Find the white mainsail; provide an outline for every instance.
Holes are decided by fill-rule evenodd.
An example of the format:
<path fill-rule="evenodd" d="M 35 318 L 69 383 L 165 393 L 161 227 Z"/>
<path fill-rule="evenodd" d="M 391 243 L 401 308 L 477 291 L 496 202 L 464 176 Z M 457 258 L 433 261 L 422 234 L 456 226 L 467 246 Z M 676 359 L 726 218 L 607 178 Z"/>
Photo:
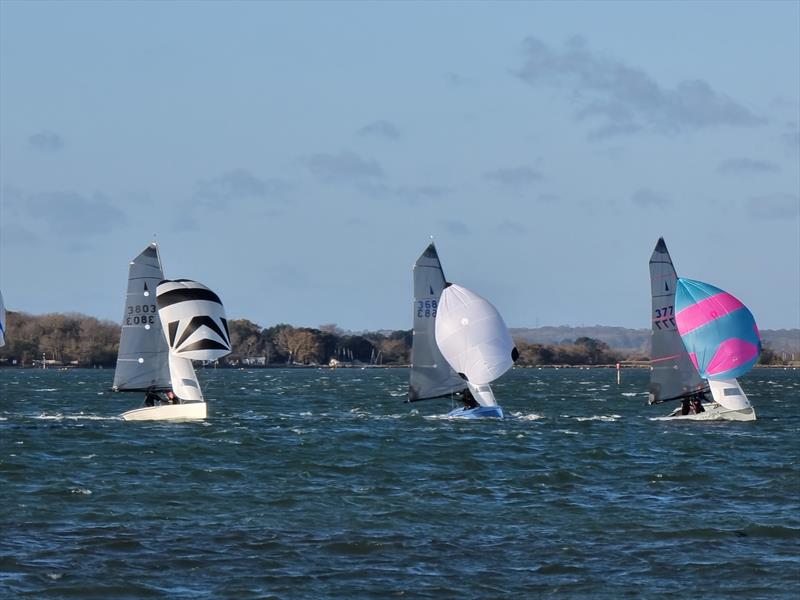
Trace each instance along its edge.
<path fill-rule="evenodd" d="M 218 296 L 207 287 L 194 281 L 182 280 L 164 281 L 158 285 L 157 292 L 158 314 L 169 350 L 169 369 L 173 390 L 183 402 L 204 401 L 191 360 L 215 360 L 229 354 L 231 350 L 229 333 L 224 308 Z"/>
<path fill-rule="evenodd" d="M 168 365 L 168 348 L 161 331 L 161 323 L 158 317 L 156 303 L 156 289 L 160 281 L 164 279 L 162 266 L 157 244 L 153 242 L 130 262 L 128 282 L 116 369 L 114 374 L 113 389 L 120 391 L 166 390 L 170 388 L 170 379 Z"/>
<path fill-rule="evenodd" d="M 492 304 L 477 294 L 465 288 L 452 284 L 444 290 L 439 301 L 435 327 L 435 338 L 442 355 L 457 373 L 470 384 L 473 391 L 489 384 L 510 369 L 518 355 L 512 338 L 500 314 Z M 482 400 L 484 394 L 476 395 L 476 400 L 483 405 L 492 405 L 494 399 L 489 393 L 485 396 L 491 400 Z"/>
<path fill-rule="evenodd" d="M 413 269 L 413 329 L 408 399 L 409 402 L 446 396 L 463 390 L 468 386 L 452 369 L 440 352 L 435 339 L 435 324 L 440 296 L 447 285 L 437 251 L 431 242 L 417 260 Z"/>

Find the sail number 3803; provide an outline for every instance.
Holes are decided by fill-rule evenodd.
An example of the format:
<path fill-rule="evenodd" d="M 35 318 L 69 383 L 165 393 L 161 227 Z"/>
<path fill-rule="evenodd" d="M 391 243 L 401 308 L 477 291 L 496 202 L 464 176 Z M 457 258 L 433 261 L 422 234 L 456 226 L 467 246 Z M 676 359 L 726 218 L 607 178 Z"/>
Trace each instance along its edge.
<path fill-rule="evenodd" d="M 417 300 L 416 303 L 416 313 L 418 318 L 432 317 L 436 317 L 436 315 L 438 304 L 438 300 Z"/>
<path fill-rule="evenodd" d="M 127 312 L 125 320 L 125 325 L 138 325 L 155 324 L 156 312 L 156 305 L 148 304 L 142 305 L 129 305 L 127 308 Z"/>

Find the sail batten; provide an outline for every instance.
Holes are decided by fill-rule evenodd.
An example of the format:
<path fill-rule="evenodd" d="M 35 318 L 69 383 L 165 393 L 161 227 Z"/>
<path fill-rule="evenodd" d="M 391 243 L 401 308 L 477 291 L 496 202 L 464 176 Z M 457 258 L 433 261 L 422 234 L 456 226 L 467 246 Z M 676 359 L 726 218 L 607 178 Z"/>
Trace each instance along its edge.
<path fill-rule="evenodd" d="M 649 261 L 652 305 L 651 320 L 651 364 L 649 394 L 649 403 L 651 404 L 684 398 L 707 388 L 693 364 L 680 336 L 675 319 L 675 295 L 678 278 L 664 240 L 660 238 Z"/>

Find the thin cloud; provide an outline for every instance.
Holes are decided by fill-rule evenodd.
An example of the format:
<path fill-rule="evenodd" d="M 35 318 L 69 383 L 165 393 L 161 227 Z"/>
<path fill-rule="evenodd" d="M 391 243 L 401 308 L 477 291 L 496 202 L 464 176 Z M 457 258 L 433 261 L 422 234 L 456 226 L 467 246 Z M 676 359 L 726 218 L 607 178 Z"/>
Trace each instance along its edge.
<path fill-rule="evenodd" d="M 44 152 L 57 152 L 61 150 L 65 147 L 65 141 L 63 137 L 56 133 L 51 131 L 43 131 L 29 136 L 28 140 L 29 144 L 37 150 Z"/>
<path fill-rule="evenodd" d="M 499 184 L 516 187 L 531 185 L 544 179 L 542 173 L 536 169 L 526 166 L 520 166 L 516 167 L 496 169 L 485 173 L 484 177 L 489 180 Z"/>
<path fill-rule="evenodd" d="M 444 74 L 444 79 L 447 85 L 453 88 L 458 88 L 469 87 L 475 84 L 475 81 L 473 79 L 454 72 L 448 72 Z"/>
<path fill-rule="evenodd" d="M 762 196 L 752 197 L 747 200 L 746 208 L 749 216 L 755 219 L 765 220 L 786 219 L 796 219 L 800 214 L 800 196 L 794 194 L 777 193 Z"/>
<path fill-rule="evenodd" d="M 457 220 L 439 220 L 438 225 L 443 229 L 452 234 L 457 235 L 469 235 L 471 232 L 465 223 Z"/>
<path fill-rule="evenodd" d="M 632 203 L 641 208 L 664 208 L 672 203 L 670 199 L 663 195 L 648 188 L 641 188 L 634 193 L 632 197 Z"/>
<path fill-rule="evenodd" d="M 796 154 L 800 152 L 800 129 L 792 131 L 788 131 L 784 133 L 780 136 L 781 143 L 792 152 Z"/>
<path fill-rule="evenodd" d="M 369 183 L 363 183 L 358 186 L 359 191 L 370 197 L 378 199 L 391 199 L 403 201 L 411 203 L 417 203 L 439 199 L 451 193 L 450 189 L 446 187 L 431 185 L 427 185 L 405 186 L 406 185 L 395 186 L 383 184 Z"/>
<path fill-rule="evenodd" d="M 28 195 L 25 200 L 24 211 L 30 220 L 42 222 L 53 233 L 63 237 L 78 238 L 107 233 L 126 224 L 128 219 L 124 212 L 112 204 L 109 199 L 98 193 L 89 198 L 72 191 L 55 191 Z"/>
<path fill-rule="evenodd" d="M 15 225 L 12 226 L 4 224 L 0 227 L 0 237 L 6 244 L 17 246 L 27 246 L 34 247 L 41 243 L 41 238 L 37 233 L 21 226 Z"/>
<path fill-rule="evenodd" d="M 400 130 L 392 123 L 385 120 L 379 120 L 368 124 L 358 130 L 358 135 L 365 137 L 376 137 L 394 141 L 400 139 Z"/>
<path fill-rule="evenodd" d="M 589 133 L 589 138 L 597 140 L 647 129 L 662 133 L 675 133 L 715 126 L 754 126 L 763 124 L 767 121 L 727 96 L 715 90 L 704 80 L 689 80 L 680 82 L 673 88 L 664 87 L 642 69 L 593 53 L 582 38 L 572 38 L 563 49 L 552 48 L 537 38 L 530 37 L 525 40 L 525 63 L 515 73 L 520 79 L 534 87 L 549 87 L 565 90 L 577 106 L 576 119 L 591 122 L 597 126 Z"/>
<path fill-rule="evenodd" d="M 378 162 L 372 159 L 365 159 L 351 152 L 346 151 L 336 154 L 318 153 L 305 158 L 305 163 L 314 177 L 319 180 L 326 183 L 359 181 L 383 178 L 384 174 L 382 168 Z"/>
<path fill-rule="evenodd" d="M 499 234 L 504 234 L 522 235 L 528 233 L 528 228 L 521 224 L 517 222 L 513 222 L 508 220 L 505 220 L 497 226 L 497 230 Z"/>
<path fill-rule="evenodd" d="M 776 163 L 746 158 L 736 158 L 723 161 L 717 168 L 717 172 L 724 174 L 757 174 L 764 173 L 777 172 L 781 169 Z"/>
<path fill-rule="evenodd" d="M 291 185 L 283 180 L 275 179 L 261 179 L 245 169 L 235 169 L 212 179 L 199 181 L 196 185 L 195 198 L 209 205 L 220 205 L 224 206 L 233 201 L 251 199 L 268 199 L 281 198 L 291 189 Z"/>

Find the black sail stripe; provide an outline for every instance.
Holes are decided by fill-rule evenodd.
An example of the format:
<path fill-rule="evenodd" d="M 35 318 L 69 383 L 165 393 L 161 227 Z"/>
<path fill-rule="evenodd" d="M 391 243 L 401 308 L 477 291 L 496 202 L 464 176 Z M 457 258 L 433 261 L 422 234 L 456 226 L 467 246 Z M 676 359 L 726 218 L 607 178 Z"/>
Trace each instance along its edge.
<path fill-rule="evenodd" d="M 206 288 L 180 288 L 161 293 L 157 297 L 157 305 L 159 310 L 180 302 L 198 300 L 212 301 L 221 305 L 221 300 L 214 292 Z"/>
<path fill-rule="evenodd" d="M 213 340 L 205 338 L 198 341 L 177 351 L 178 354 L 199 350 L 231 350 L 227 346 Z"/>
<path fill-rule="evenodd" d="M 174 347 L 175 338 L 179 324 L 179 321 L 173 321 L 168 324 L 169 343 L 170 347 Z"/>
<path fill-rule="evenodd" d="M 223 337 L 230 346 L 230 337 L 227 319 L 223 317 L 219 317 L 224 327 L 225 333 L 226 335 Z"/>
<path fill-rule="evenodd" d="M 194 316 L 184 330 L 180 338 L 176 343 L 172 344 L 172 348 L 178 348 L 196 331 L 202 326 L 204 325 L 208 327 L 220 336 L 223 340 L 227 341 L 222 331 L 214 320 L 208 315 Z"/>

